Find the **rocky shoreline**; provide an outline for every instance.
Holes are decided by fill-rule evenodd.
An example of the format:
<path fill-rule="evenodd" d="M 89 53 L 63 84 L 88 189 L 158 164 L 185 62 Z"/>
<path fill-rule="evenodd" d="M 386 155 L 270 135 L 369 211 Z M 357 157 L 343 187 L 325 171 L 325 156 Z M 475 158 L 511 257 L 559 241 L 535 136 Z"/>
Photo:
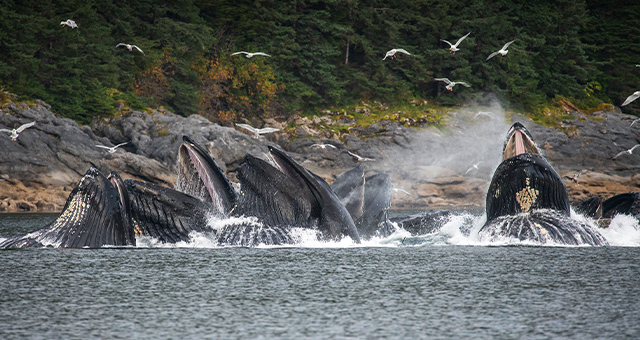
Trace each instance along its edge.
<path fill-rule="evenodd" d="M 567 112 L 572 118 L 561 121 L 561 129 L 546 128 L 520 116 L 505 114 L 498 104 L 481 108 L 463 108 L 449 114 L 446 126 L 438 128 L 425 122 L 406 122 L 395 120 L 383 120 L 365 127 L 358 125 L 356 119 L 331 115 L 311 118 L 296 116 L 265 121 L 268 126 L 280 128 L 280 132 L 255 138 L 245 131 L 215 124 L 200 116 L 180 117 L 165 110 L 131 111 L 107 120 L 97 120 L 89 126 L 81 126 L 69 119 L 56 117 L 45 102 L 37 101 L 33 104 L 9 102 L 0 108 L 0 127 L 13 128 L 31 121 L 37 121 L 35 126 L 23 132 L 15 142 L 6 136 L 0 136 L 0 212 L 60 212 L 70 192 L 88 168 L 94 166 L 104 173 L 116 170 L 125 178 L 134 178 L 170 186 L 175 182 L 177 151 L 184 134 L 207 148 L 231 181 L 235 182 L 235 172 L 246 153 L 265 158 L 268 143 L 276 144 L 288 152 L 300 163 L 331 183 L 340 174 L 360 163 L 346 151 L 373 159 L 363 163 L 368 174 L 382 171 L 390 173 L 394 187 L 393 209 L 483 209 L 487 189 L 493 172 L 499 163 L 503 139 L 512 122 L 519 121 L 527 127 L 553 166 L 564 179 L 572 201 L 577 202 L 596 195 L 606 198 L 621 193 L 639 190 L 640 155 L 630 155 L 612 159 L 614 155 L 639 143 L 640 135 L 630 124 L 636 117 L 613 111 L 602 111 L 586 114 L 576 111 Z M 114 145 L 130 142 L 111 155 L 95 145 Z M 339 134 L 326 128 L 333 125 L 344 126 Z M 333 144 L 336 148 L 311 147 L 317 143 Z M 477 115 L 480 111 L 492 113 L 488 115 Z"/>

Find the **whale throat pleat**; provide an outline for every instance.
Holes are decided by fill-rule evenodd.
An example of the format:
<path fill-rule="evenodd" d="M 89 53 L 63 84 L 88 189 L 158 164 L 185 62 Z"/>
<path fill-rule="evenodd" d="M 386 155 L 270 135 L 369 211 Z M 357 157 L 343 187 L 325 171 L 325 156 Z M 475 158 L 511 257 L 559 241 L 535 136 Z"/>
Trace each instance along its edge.
<path fill-rule="evenodd" d="M 211 231 L 207 224 L 206 213 L 212 209 L 210 205 L 194 197 L 172 189 L 149 183 L 132 180 L 125 180 L 125 185 L 130 201 L 130 211 L 137 236 L 148 236 L 154 238 L 163 243 L 174 243 L 182 241 L 190 241 L 190 232 L 202 232 Z"/>

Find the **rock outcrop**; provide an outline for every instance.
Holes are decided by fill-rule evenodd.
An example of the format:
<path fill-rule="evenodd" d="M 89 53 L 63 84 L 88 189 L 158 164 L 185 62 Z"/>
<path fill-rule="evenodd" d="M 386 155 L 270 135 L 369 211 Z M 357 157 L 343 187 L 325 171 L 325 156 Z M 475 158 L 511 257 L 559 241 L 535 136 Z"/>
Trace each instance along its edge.
<path fill-rule="evenodd" d="M 381 171 L 390 173 L 394 185 L 393 208 L 420 209 L 451 208 L 483 208 L 485 195 L 492 173 L 500 162 L 503 139 L 512 121 L 521 121 L 530 131 L 550 162 L 565 179 L 572 199 L 576 202 L 597 194 L 605 198 L 619 193 L 638 190 L 637 168 L 640 163 L 640 155 L 631 155 L 611 160 L 614 155 L 638 143 L 638 132 L 629 126 L 636 117 L 614 112 L 598 112 L 591 114 L 571 112 L 573 118 L 562 121 L 562 130 L 543 127 L 517 115 L 507 119 L 504 114 L 478 118 L 474 111 L 451 112 L 446 128 L 437 129 L 424 122 L 415 123 L 421 128 L 404 127 L 396 121 L 383 121 L 364 127 L 355 125 L 353 121 L 339 120 L 340 125 L 351 125 L 338 135 L 318 127 L 339 123 L 326 117 L 291 117 L 286 121 L 268 120 L 269 125 L 280 128 L 281 132 L 262 136 L 258 139 L 242 131 L 217 125 L 198 115 L 181 117 L 164 110 L 128 112 L 119 117 L 96 121 L 90 126 L 81 126 L 69 119 L 57 117 L 46 103 L 38 101 L 34 104 L 8 102 L 0 110 L 0 128 L 12 128 L 34 120 L 37 125 L 24 131 L 15 142 L 0 134 L 0 212 L 45 211 L 60 211 L 70 191 L 90 166 L 95 166 L 103 172 L 119 171 L 123 178 L 134 178 L 170 186 L 175 182 L 177 151 L 183 135 L 187 135 L 208 149 L 231 181 L 235 181 L 235 171 L 242 162 L 246 153 L 265 158 L 268 143 L 277 144 L 286 150 L 299 162 L 331 183 L 336 177 L 360 163 L 350 152 L 373 160 L 362 162 L 369 173 Z M 111 154 L 95 145 L 114 145 L 129 142 Z M 318 143 L 333 144 L 335 148 L 317 148 L 311 146 Z M 286 130 L 288 124 L 295 126 Z"/>

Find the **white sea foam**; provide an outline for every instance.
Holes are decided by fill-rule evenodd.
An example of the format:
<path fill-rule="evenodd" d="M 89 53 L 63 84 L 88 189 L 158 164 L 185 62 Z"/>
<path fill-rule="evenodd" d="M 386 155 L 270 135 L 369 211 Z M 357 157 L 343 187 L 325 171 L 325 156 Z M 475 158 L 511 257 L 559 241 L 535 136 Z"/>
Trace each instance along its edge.
<path fill-rule="evenodd" d="M 640 246 L 640 226 L 638 221 L 634 216 L 622 215 L 617 215 L 611 220 L 608 228 L 602 229 L 600 230 L 601 234 L 605 237 L 611 246 L 626 246 L 635 247 Z"/>

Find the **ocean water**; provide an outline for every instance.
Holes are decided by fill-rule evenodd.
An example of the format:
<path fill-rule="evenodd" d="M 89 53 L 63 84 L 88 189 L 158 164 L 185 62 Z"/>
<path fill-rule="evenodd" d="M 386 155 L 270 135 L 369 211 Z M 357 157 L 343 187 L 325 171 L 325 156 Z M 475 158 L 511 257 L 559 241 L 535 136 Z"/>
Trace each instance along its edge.
<path fill-rule="evenodd" d="M 604 233 L 611 247 L 569 247 L 520 244 L 508 239 L 488 245 L 460 232 L 462 221 L 471 219 L 474 225 L 483 223 L 482 217 L 460 215 L 446 225 L 438 234 L 412 237 L 400 232 L 390 237 L 356 245 L 349 242 L 324 243 L 307 240 L 296 246 L 245 248 L 212 246 L 203 235 L 190 243 L 168 247 L 143 239 L 137 248 L 2 250 L 0 256 L 0 339 L 300 339 L 419 339 L 563 339 L 640 339 L 640 234 L 636 219 L 618 216 Z M 57 217 L 49 214 L 0 214 L 0 237 L 11 237 L 38 229 Z"/>

